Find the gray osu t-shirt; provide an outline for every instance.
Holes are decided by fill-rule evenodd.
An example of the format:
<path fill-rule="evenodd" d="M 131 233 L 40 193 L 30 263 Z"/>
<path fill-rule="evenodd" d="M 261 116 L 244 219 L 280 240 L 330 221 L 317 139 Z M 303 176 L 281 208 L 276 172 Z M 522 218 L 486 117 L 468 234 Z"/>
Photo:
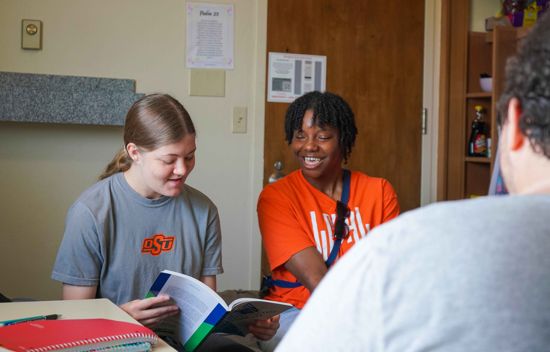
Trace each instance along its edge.
<path fill-rule="evenodd" d="M 167 269 L 183 273 L 196 278 L 222 273 L 220 225 L 217 208 L 205 195 L 186 184 L 178 197 L 163 197 L 153 200 L 142 197 L 129 186 L 121 172 L 95 184 L 83 193 L 70 208 L 67 215 L 64 234 L 51 277 L 66 284 L 81 286 L 98 286 L 97 296 L 108 299 L 119 305 L 135 299 L 143 299 L 160 270 Z"/>

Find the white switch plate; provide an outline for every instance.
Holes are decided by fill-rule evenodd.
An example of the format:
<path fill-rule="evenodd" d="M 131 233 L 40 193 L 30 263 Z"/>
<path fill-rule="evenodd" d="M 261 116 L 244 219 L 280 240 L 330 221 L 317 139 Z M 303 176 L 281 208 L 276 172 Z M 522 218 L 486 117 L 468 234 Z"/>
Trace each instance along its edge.
<path fill-rule="evenodd" d="M 232 132 L 235 133 L 246 133 L 247 131 L 247 108 L 245 107 L 234 107 L 232 123 Z"/>

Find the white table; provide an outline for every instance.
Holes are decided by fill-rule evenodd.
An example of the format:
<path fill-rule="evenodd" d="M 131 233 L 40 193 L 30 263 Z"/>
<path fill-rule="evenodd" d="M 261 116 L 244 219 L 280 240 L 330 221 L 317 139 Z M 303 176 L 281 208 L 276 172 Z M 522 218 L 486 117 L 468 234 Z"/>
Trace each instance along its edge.
<path fill-rule="evenodd" d="M 48 301 L 13 302 L 5 303 L 0 303 L 0 321 L 15 319 L 39 315 L 61 314 L 61 319 L 101 318 L 137 323 L 139 323 L 108 299 L 88 299 L 86 300 L 70 300 Z M 154 347 L 154 351 L 176 351 L 159 338 L 159 342 Z M 0 351 L 7 351 L 7 350 L 0 347 Z"/>

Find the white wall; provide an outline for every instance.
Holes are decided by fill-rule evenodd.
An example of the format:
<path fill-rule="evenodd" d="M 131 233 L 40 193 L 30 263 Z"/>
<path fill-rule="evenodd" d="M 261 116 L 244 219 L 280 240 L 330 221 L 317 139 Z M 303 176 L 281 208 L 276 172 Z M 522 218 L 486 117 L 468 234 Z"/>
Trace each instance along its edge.
<path fill-rule="evenodd" d="M 494 16 L 498 13 L 501 8 L 501 0 L 470 0 L 470 29 L 473 31 L 485 32 L 485 18 L 489 17 Z"/>
<path fill-rule="evenodd" d="M 167 92 L 180 100 L 190 112 L 198 131 L 197 165 L 187 182 L 205 193 L 219 206 L 223 233 L 223 257 L 225 273 L 218 278 L 219 288 L 257 288 L 260 268 L 260 242 L 256 221 L 255 202 L 262 185 L 264 93 L 265 79 L 265 41 L 267 10 L 267 0 L 208 1 L 235 4 L 235 69 L 226 72 L 226 96 L 222 98 L 190 97 L 188 93 L 189 70 L 185 68 L 185 0 L 150 1 L 146 0 L 0 0 L 0 71 L 136 79 L 138 93 Z M 21 296 L 39 299 L 56 299 L 60 297 L 60 285 L 49 278 L 56 252 L 62 236 L 66 210 L 79 194 L 96 180 L 97 176 L 122 143 L 120 127 L 111 127 L 10 123 L 0 123 L 0 291 L 9 296 Z M 43 51 L 21 50 L 20 45 L 21 19 L 38 19 L 43 21 Z M 248 134 L 231 134 L 231 115 L 234 106 L 248 106 Z"/>

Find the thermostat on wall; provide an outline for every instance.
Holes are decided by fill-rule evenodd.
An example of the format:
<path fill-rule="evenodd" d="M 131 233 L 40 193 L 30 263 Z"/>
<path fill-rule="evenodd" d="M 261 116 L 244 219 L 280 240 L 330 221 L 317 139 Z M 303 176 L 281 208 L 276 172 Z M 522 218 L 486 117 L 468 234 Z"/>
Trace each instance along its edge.
<path fill-rule="evenodd" d="M 21 45 L 22 49 L 42 50 L 42 21 L 38 20 L 22 19 L 22 28 Z"/>

